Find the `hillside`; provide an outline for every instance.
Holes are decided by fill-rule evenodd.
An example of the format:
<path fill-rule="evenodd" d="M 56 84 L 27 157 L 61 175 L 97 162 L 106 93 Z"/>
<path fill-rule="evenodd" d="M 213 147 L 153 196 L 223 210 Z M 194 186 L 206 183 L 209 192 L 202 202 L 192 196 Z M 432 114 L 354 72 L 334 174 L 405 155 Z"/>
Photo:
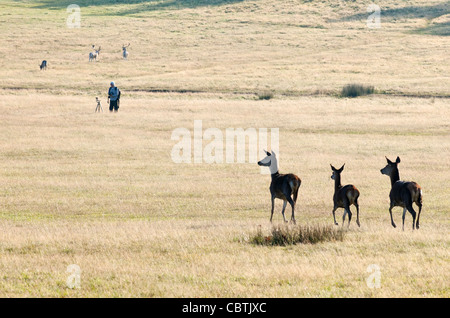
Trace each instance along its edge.
<path fill-rule="evenodd" d="M 353 82 L 373 85 L 379 93 L 449 96 L 449 66 L 445 61 L 449 47 L 449 1 L 380 1 L 381 29 L 368 29 L 366 21 L 368 17 L 366 1 L 252 1 L 113 1 L 79 1 L 81 12 L 81 28 L 67 28 L 66 21 L 69 15 L 66 10 L 71 1 L 24 1 L 3 1 L 0 5 L 2 32 L 0 88 L 51 90 L 57 93 L 63 91 L 94 94 L 113 77 L 127 91 L 169 91 L 243 93 L 252 93 L 268 89 L 284 95 L 334 94 L 346 83 Z M 92 44 L 102 47 L 98 63 L 87 63 Z M 129 61 L 121 61 L 121 45 L 131 43 Z M 49 72 L 40 72 L 37 66 L 45 58 L 49 63 Z"/>

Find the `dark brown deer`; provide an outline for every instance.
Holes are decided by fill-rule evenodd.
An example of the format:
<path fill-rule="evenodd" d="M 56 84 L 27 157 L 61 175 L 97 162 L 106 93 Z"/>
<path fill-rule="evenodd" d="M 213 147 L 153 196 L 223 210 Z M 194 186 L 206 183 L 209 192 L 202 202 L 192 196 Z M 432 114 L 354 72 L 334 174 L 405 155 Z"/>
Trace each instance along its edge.
<path fill-rule="evenodd" d="M 402 218 L 403 222 L 403 231 L 404 229 L 405 216 L 407 209 L 413 218 L 412 229 L 416 228 L 419 229 L 419 220 L 422 207 L 422 188 L 415 182 L 410 182 L 400 181 L 398 166 L 401 158 L 397 157 L 395 162 L 390 161 L 386 156 L 387 166 L 380 170 L 382 174 L 388 175 L 391 180 L 391 190 L 389 195 L 390 199 L 390 206 L 389 211 L 391 219 L 391 224 L 395 229 L 396 226 L 393 220 L 392 211 L 393 207 L 398 206 L 403 207 L 403 214 Z M 417 224 L 416 221 L 416 213 L 412 205 L 414 202 L 419 207 L 419 211 L 417 215 Z"/>
<path fill-rule="evenodd" d="M 271 200 L 271 214 L 270 221 L 271 223 L 274 211 L 274 203 L 275 197 L 284 201 L 282 211 L 283 220 L 287 223 L 284 212 L 288 201 L 292 209 L 291 222 L 296 223 L 295 216 L 295 206 L 298 194 L 298 191 L 301 184 L 301 179 L 294 174 L 279 174 L 278 169 L 278 165 L 276 156 L 274 151 L 271 153 L 266 151 L 267 156 L 262 160 L 258 162 L 258 165 L 263 166 L 269 167 L 271 174 L 271 182 L 270 186 Z M 292 194 L 293 198 L 290 198 Z"/>
<path fill-rule="evenodd" d="M 40 65 L 39 63 L 40 70 L 46 70 L 47 68 L 47 61 L 45 60 L 44 59 Z"/>
<path fill-rule="evenodd" d="M 344 225 L 345 219 L 346 214 L 348 214 L 348 226 L 349 228 L 352 215 L 350 209 L 350 205 L 355 205 L 357 212 L 357 218 L 356 223 L 360 228 L 359 213 L 359 207 L 358 200 L 360 193 L 357 188 L 353 185 L 349 184 L 349 185 L 342 186 L 341 181 L 341 174 L 344 168 L 345 163 L 340 169 L 336 169 L 333 165 L 330 164 L 332 171 L 331 179 L 335 180 L 335 189 L 333 197 L 334 206 L 332 212 L 335 226 L 339 224 L 336 222 L 335 211 L 339 208 L 344 208 L 343 221 L 342 227 Z"/>

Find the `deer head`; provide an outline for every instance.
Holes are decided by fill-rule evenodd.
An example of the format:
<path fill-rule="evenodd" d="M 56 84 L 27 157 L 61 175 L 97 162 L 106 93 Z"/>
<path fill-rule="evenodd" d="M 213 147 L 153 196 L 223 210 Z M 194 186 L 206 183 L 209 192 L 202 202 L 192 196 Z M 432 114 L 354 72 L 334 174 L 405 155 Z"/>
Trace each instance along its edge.
<path fill-rule="evenodd" d="M 385 157 L 387 161 L 387 165 L 382 169 L 381 168 L 380 172 L 385 175 L 391 176 L 392 172 L 395 170 L 399 171 L 397 166 L 399 162 L 400 164 L 400 159 L 401 158 L 397 157 L 395 162 L 393 162 L 386 157 Z"/>
<path fill-rule="evenodd" d="M 265 152 L 267 156 L 265 158 L 258 162 L 258 165 L 263 166 L 270 166 L 271 164 L 272 155 L 271 153 L 266 151 L 265 149 L 264 152 Z"/>
<path fill-rule="evenodd" d="M 278 172 L 278 167 L 276 155 L 274 151 L 270 152 L 264 150 L 267 156 L 265 158 L 258 162 L 258 165 L 261 166 L 265 166 L 269 167 L 271 174 Z"/>
<path fill-rule="evenodd" d="M 331 177 L 332 180 L 336 180 L 337 176 L 341 174 L 340 173 L 344 170 L 345 162 L 342 167 L 340 169 L 336 169 L 333 165 L 330 164 L 332 171 L 333 171 Z"/>

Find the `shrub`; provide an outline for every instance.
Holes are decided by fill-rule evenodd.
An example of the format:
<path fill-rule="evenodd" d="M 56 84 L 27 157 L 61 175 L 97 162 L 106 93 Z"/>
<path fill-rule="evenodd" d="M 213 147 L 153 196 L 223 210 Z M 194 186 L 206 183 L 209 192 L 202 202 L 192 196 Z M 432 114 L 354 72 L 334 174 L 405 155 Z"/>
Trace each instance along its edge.
<path fill-rule="evenodd" d="M 268 100 L 273 98 L 274 96 L 273 92 L 269 91 L 265 91 L 257 93 L 258 99 L 261 100 Z"/>
<path fill-rule="evenodd" d="M 343 88 L 341 92 L 341 97 L 355 97 L 372 94 L 374 93 L 374 87 L 372 86 L 366 86 L 359 84 L 348 84 L 343 87 Z"/>
<path fill-rule="evenodd" d="M 306 244 L 314 244 L 325 241 L 342 241 L 345 233 L 341 228 L 336 228 L 335 226 L 327 225 L 326 226 L 320 225 L 309 225 L 303 226 L 297 225 L 293 226 L 285 225 L 276 225 L 278 226 L 273 226 L 269 235 L 264 235 L 260 227 L 253 236 L 250 236 L 250 242 L 259 245 L 274 245 L 279 246 L 294 245 L 299 243 Z"/>

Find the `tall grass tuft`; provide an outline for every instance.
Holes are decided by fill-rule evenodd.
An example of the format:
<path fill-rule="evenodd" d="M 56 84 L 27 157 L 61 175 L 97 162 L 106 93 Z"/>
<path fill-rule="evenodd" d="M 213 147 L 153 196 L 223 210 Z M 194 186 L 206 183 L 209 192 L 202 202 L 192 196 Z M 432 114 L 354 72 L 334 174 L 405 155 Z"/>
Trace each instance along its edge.
<path fill-rule="evenodd" d="M 359 84 L 346 84 L 342 89 L 341 93 L 341 97 L 355 97 L 372 94 L 374 93 L 374 87 L 372 86 L 367 86 Z"/>
<path fill-rule="evenodd" d="M 262 91 L 257 93 L 257 96 L 259 100 L 269 100 L 273 98 L 274 97 L 274 93 L 272 91 L 266 90 L 267 91 Z"/>
<path fill-rule="evenodd" d="M 278 226 L 273 226 L 269 235 L 264 234 L 261 228 L 260 228 L 251 236 L 249 241 L 254 244 L 261 245 L 283 246 L 299 244 L 314 244 L 326 241 L 342 241 L 346 232 L 340 228 L 336 228 L 335 226 L 327 225 L 307 225 L 303 226 L 299 225 L 292 226 L 288 225 L 276 225 Z"/>

